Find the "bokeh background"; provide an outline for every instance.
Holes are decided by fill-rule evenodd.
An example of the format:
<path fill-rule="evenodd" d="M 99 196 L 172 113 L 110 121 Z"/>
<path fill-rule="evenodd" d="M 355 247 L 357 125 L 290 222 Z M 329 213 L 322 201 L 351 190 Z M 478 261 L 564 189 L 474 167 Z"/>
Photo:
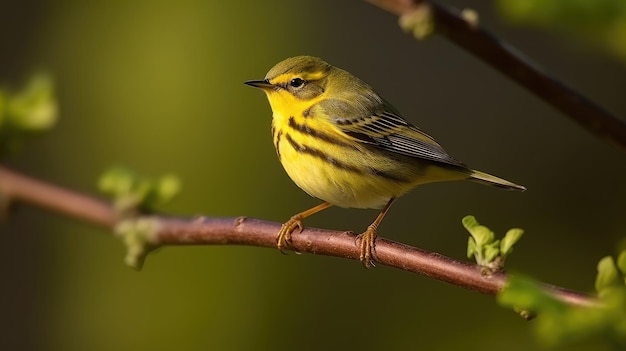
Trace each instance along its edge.
<path fill-rule="evenodd" d="M 319 202 L 300 191 L 283 172 L 269 138 L 270 110 L 263 93 L 242 85 L 242 81 L 261 78 L 277 61 L 299 54 L 317 55 L 369 82 L 410 120 L 434 136 L 454 156 L 477 168 L 527 186 L 528 192 L 514 193 L 469 183 L 425 185 L 398 201 L 379 230 L 382 236 L 464 260 L 467 235 L 459 221 L 470 213 L 501 235 L 510 227 L 524 227 L 526 234 L 507 263 L 508 268 L 554 284 L 591 292 L 598 259 L 614 252 L 625 235 L 626 161 L 624 153 L 596 138 L 529 93 L 440 36 L 419 42 L 400 31 L 395 17 L 361 1 L 88 1 L 4 1 L 0 3 L 0 85 L 18 88 L 35 70 L 49 72 L 54 78 L 60 108 L 59 123 L 53 131 L 32 141 L 19 153 L 3 163 L 41 179 L 95 195 L 98 176 L 112 165 L 124 165 L 149 175 L 175 173 L 183 180 L 183 194 L 161 210 L 179 215 L 248 216 L 280 221 Z M 309 255 L 282 255 L 275 250 L 234 246 L 164 248 L 150 255 L 141 273 L 123 265 L 124 246 L 105 230 L 24 205 L 0 229 L 0 350 L 312 350 L 323 349 L 522 350 L 537 349 L 530 323 L 496 304 L 493 298 L 390 268 L 363 269 L 359 262 Z M 501 15 L 492 1 L 456 2 L 476 9 L 483 24 L 565 82 L 619 116 L 626 116 L 626 63 L 593 41 L 564 31 L 514 24 Z M 307 226 L 363 231 L 377 211 L 331 209 L 306 221 Z"/>

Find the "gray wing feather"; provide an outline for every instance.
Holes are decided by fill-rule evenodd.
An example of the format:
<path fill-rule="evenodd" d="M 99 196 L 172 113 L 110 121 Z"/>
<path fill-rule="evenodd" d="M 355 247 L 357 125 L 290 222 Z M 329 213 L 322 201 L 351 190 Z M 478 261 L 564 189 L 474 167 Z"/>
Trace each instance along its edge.
<path fill-rule="evenodd" d="M 371 113 L 372 109 L 366 104 L 351 104 L 338 100 L 326 100 L 325 110 L 332 118 L 341 131 L 361 142 L 383 150 L 411 157 L 433 161 L 453 166 L 466 167 L 463 163 L 453 158 L 431 137 L 401 117 L 396 110 L 383 100 L 378 103 L 380 112 Z"/>

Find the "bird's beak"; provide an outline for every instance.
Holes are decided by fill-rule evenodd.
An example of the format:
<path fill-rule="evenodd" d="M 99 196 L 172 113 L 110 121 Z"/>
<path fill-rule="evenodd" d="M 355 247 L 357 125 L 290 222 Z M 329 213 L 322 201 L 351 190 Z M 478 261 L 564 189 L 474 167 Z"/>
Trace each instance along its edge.
<path fill-rule="evenodd" d="M 243 83 L 245 84 L 254 87 L 264 89 L 270 89 L 274 88 L 274 84 L 273 86 L 268 80 L 250 80 L 252 81 L 247 81 Z"/>

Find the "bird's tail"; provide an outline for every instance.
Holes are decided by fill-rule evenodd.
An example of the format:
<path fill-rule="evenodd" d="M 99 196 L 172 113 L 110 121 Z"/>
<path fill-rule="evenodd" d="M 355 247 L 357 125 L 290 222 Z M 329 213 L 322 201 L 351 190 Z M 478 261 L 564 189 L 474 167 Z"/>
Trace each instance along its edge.
<path fill-rule="evenodd" d="M 472 170 L 470 174 L 470 180 L 479 183 L 494 186 L 508 190 L 523 191 L 527 189 L 523 186 L 519 185 L 486 173 L 480 171 Z"/>

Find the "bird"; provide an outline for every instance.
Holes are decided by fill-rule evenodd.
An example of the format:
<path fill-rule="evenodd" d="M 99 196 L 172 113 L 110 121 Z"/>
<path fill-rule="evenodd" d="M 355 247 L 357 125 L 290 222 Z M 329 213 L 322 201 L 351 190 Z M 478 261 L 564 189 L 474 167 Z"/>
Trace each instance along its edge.
<path fill-rule="evenodd" d="M 319 58 L 311 56 L 294 56 L 279 62 L 269 70 L 264 79 L 245 81 L 246 85 L 261 89 L 266 95 L 272 111 L 271 134 L 278 158 L 287 174 L 296 185 L 309 195 L 323 201 L 321 204 L 296 214 L 283 224 L 276 237 L 278 250 L 292 249 L 291 237 L 294 232 L 303 230 L 302 220 L 332 206 L 363 209 L 381 209 L 380 213 L 364 232 L 356 236 L 355 243 L 359 249 L 359 258 L 365 267 L 370 268 L 376 260 L 375 245 L 378 227 L 394 201 L 419 185 L 435 182 L 466 180 L 510 190 L 524 191 L 525 187 L 471 168 L 451 156 L 430 136 L 408 121 L 369 85 L 347 71 L 336 67 Z"/>

